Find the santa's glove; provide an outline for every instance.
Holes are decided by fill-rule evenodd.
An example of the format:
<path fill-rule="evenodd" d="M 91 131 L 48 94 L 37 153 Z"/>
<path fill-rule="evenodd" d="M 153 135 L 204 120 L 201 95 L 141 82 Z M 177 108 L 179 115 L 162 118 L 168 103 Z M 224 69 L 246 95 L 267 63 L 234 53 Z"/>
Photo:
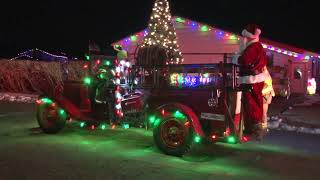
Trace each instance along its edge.
<path fill-rule="evenodd" d="M 232 64 L 234 64 L 239 65 L 238 60 L 241 55 L 239 54 L 235 54 L 232 59 Z"/>

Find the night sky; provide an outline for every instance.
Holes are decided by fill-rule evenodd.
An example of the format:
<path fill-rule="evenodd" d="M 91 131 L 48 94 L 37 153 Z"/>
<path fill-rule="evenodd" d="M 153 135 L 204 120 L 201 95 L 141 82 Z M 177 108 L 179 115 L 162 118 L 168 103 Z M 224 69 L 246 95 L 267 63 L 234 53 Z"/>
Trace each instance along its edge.
<path fill-rule="evenodd" d="M 87 1 L 55 0 L 50 2 L 42 1 L 37 2 L 31 1 L 19 1 L 12 0 L 5 2 L 1 2 L 0 17 L 0 57 L 14 57 L 17 53 L 37 47 L 37 48 L 54 53 L 59 52 L 63 52 L 78 57 L 82 56 L 88 49 L 88 41 L 93 40 L 107 53 L 111 53 L 110 43 L 143 29 L 146 27 L 150 16 L 154 1 L 152 0 L 119 0 Z M 319 45 L 320 39 L 319 16 L 319 10 L 316 1 L 299 0 L 270 0 L 266 1 L 232 0 L 171 0 L 171 9 L 172 15 L 182 16 L 197 21 L 205 23 L 227 30 L 237 33 L 241 32 L 244 26 L 248 23 L 255 23 L 261 26 L 262 30 L 262 36 L 269 39 L 289 44 L 316 52 L 320 51 Z"/>

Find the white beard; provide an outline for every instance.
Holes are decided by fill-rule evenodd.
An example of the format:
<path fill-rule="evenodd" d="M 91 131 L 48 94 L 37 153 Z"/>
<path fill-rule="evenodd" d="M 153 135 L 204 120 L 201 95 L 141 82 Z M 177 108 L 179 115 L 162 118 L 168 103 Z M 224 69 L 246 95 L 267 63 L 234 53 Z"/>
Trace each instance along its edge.
<path fill-rule="evenodd" d="M 248 38 L 246 37 L 241 37 L 240 41 L 240 45 L 239 52 L 241 55 L 245 49 L 250 45 L 253 43 L 258 42 L 259 42 L 259 38 L 256 38 L 248 42 Z"/>
<path fill-rule="evenodd" d="M 239 52 L 241 55 L 242 53 L 246 48 L 247 46 L 247 42 L 249 40 L 245 37 L 241 37 L 240 41 L 240 45 Z"/>

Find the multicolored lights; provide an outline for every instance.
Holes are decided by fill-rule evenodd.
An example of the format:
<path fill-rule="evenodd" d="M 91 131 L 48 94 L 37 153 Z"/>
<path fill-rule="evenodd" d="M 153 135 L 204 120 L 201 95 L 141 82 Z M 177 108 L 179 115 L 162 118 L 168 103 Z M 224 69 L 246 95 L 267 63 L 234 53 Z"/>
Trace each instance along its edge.
<path fill-rule="evenodd" d="M 211 77 L 210 78 L 209 73 L 202 74 L 197 76 L 197 75 L 185 75 L 181 73 L 174 73 L 170 75 L 170 85 L 178 87 L 196 87 L 204 85 L 207 85 L 216 81 L 217 80 L 215 77 Z"/>
<path fill-rule="evenodd" d="M 80 124 L 79 124 L 81 128 L 87 128 L 93 130 L 100 129 L 102 130 L 106 130 L 108 126 L 105 124 L 97 125 L 99 126 L 93 125 L 87 126 L 86 122 L 80 122 Z M 122 126 L 125 130 L 130 128 L 130 125 L 126 123 L 125 122 Z M 116 127 L 116 125 L 111 125 L 110 127 L 111 129 L 115 129 Z"/>
<path fill-rule="evenodd" d="M 277 53 L 293 57 L 305 60 L 310 60 L 311 58 L 311 56 L 309 55 L 305 55 L 299 54 L 294 52 L 279 48 L 269 45 L 263 43 L 262 45 L 263 47 L 264 48 L 274 52 L 278 52 Z"/>
<path fill-rule="evenodd" d="M 117 116 L 119 117 L 123 117 L 122 106 L 121 107 L 122 96 L 120 91 L 121 79 L 122 78 L 125 76 L 125 73 L 131 65 L 130 63 L 123 59 L 120 60 L 120 63 L 118 59 L 116 59 L 115 62 L 115 67 L 116 65 L 114 76 L 115 79 L 114 79 L 116 87 L 115 92 L 115 111 Z"/>
<path fill-rule="evenodd" d="M 40 99 L 40 101 L 37 102 L 38 104 L 44 103 L 44 104 L 52 104 L 53 102 L 51 99 L 48 98 L 42 98 L 42 99 Z M 38 102 L 39 102 L 39 103 Z"/>
<path fill-rule="evenodd" d="M 222 30 L 217 29 L 210 26 L 198 23 L 181 17 L 174 17 L 176 18 L 172 18 L 172 22 L 178 24 L 182 24 L 187 27 L 188 27 L 194 31 L 195 27 L 200 32 L 204 32 L 208 33 L 212 31 L 218 38 L 221 38 L 231 40 L 240 40 L 240 36 L 236 35 L 232 33 L 228 33 Z M 294 52 L 290 51 L 267 44 L 263 44 L 264 48 L 274 52 L 278 53 L 292 57 L 304 60 L 309 60 L 313 58 L 313 56 L 309 55 L 301 54 Z M 130 38 L 133 36 L 129 36 L 129 38 L 126 38 L 122 41 L 118 42 L 118 44 L 126 44 L 131 43 L 129 42 L 136 43 L 140 37 L 142 41 L 142 39 L 148 32 L 148 30 L 146 29 L 135 35 L 134 34 L 135 38 Z M 314 56 L 314 58 L 319 58 L 320 60 L 320 56 Z"/>

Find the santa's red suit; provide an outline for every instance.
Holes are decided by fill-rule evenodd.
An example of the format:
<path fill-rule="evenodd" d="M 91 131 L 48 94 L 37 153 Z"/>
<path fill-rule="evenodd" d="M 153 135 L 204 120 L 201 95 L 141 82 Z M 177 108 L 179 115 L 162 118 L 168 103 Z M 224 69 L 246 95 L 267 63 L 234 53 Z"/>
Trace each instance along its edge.
<path fill-rule="evenodd" d="M 270 77 L 269 73 L 264 72 L 264 67 L 267 65 L 266 54 L 261 43 L 259 41 L 259 36 L 261 32 L 257 25 L 249 25 L 242 31 L 243 41 L 244 42 L 240 48 L 240 52 L 238 56 L 234 58 L 233 62 L 240 65 L 239 82 L 242 87 L 247 87 L 251 89 L 251 91 L 244 91 L 238 95 L 238 100 L 240 94 L 243 104 L 246 130 L 248 130 L 251 134 L 250 130 L 254 130 L 254 128 L 259 126 L 263 121 L 263 101 L 262 90 L 264 86 L 264 81 Z M 239 120 L 239 108 L 237 108 L 236 113 L 235 121 Z M 239 107 L 239 102 L 237 106 Z"/>

